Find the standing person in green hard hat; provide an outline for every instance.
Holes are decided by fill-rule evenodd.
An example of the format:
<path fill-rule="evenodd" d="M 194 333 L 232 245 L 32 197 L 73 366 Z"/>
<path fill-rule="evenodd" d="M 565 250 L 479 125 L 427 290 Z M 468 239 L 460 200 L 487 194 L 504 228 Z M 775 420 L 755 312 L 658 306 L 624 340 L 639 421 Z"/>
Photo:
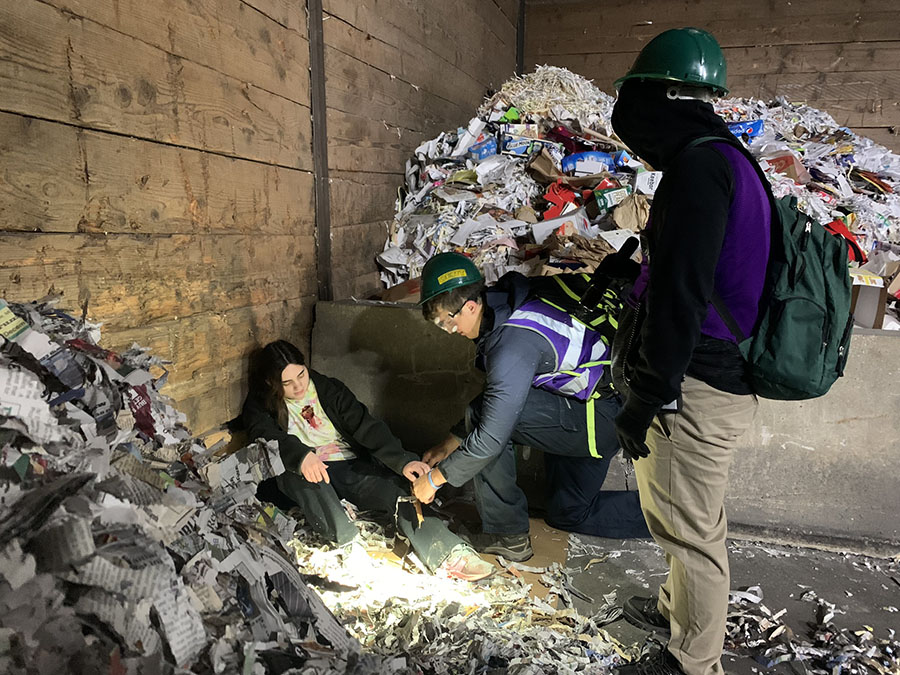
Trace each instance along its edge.
<path fill-rule="evenodd" d="M 612 422 L 621 405 L 610 385 L 609 350 L 613 326 L 621 304 L 618 295 L 609 295 L 611 312 L 598 311 L 594 330 L 564 309 L 566 283 L 585 282 L 580 274 L 530 279 L 512 271 L 487 289 L 478 268 L 467 257 L 456 253 L 442 253 L 430 259 L 423 270 L 422 303 L 424 317 L 448 332 L 476 342 L 476 366 L 486 372 L 485 391 L 470 404 L 466 417 L 445 441 L 425 454 L 424 460 L 434 468 L 414 482 L 414 493 L 427 504 L 445 482 L 458 486 L 472 479 L 483 532 L 469 535 L 469 543 L 479 552 L 501 555 L 515 562 L 531 558 L 527 498 L 517 485 L 513 442 L 542 449 L 547 469 L 548 499 L 545 521 L 561 529 L 614 538 L 649 537 L 636 491 L 600 491 L 612 457 L 618 450 Z M 615 264 L 616 256 L 609 256 L 607 266 Z"/>
<path fill-rule="evenodd" d="M 726 94 L 726 61 L 715 38 L 703 30 L 687 28 L 664 31 L 645 46 L 630 71 L 616 82 L 618 97 L 612 116 L 613 129 L 628 147 L 665 174 L 656 192 L 643 242 L 643 263 L 621 317 L 613 349 L 613 379 L 625 402 L 614 423 L 623 452 L 633 459 L 643 509 L 652 535 L 665 552 L 670 571 L 657 597 L 627 599 L 624 609 L 628 621 L 668 638 L 667 648 L 618 669 L 619 674 L 720 674 L 730 583 L 726 542 L 727 526 L 724 497 L 733 450 L 754 417 L 757 404 L 730 324 L 736 324 L 744 335 L 752 335 L 758 321 L 769 254 L 772 208 L 760 169 L 709 104 L 713 97 Z"/>

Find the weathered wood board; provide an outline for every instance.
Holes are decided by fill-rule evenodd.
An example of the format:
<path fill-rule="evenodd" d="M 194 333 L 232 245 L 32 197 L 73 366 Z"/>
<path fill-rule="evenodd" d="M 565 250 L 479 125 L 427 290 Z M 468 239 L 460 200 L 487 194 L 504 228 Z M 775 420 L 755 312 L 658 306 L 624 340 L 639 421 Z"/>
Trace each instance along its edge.
<path fill-rule="evenodd" d="M 62 293 L 61 306 L 79 312 L 86 303 L 90 319 L 102 322 L 102 344 L 117 350 L 137 342 L 172 362 L 165 392 L 173 396 L 196 432 L 211 428 L 234 416 L 241 402 L 246 356 L 252 347 L 285 336 L 308 348 L 316 280 L 314 210 L 305 7 L 283 0 L 198 0 L 189 4 L 170 0 L 25 0 L 4 5 L 0 19 L 0 295 L 11 301 L 29 301 L 51 293 Z"/>
<path fill-rule="evenodd" d="M 162 234 L 218 233 L 271 234 L 304 233 L 311 236 L 314 229 L 314 209 L 311 173 L 74 127 L 12 114 L 0 113 L 0 159 L 6 169 L 0 182 L 0 231 L 83 232 Z"/>
<path fill-rule="evenodd" d="M 0 31 L 0 110 L 187 147 L 294 168 L 311 169 L 309 107 L 144 42 L 93 21 L 70 14 L 36 0 L 23 0 L 5 6 Z"/>
<path fill-rule="evenodd" d="M 748 4 L 734 0 L 718 2 L 695 2 L 687 0 L 617 0 L 599 5 L 581 0 L 528 0 L 526 18 L 526 70 L 543 63 L 566 67 L 591 79 L 603 90 L 613 93 L 613 81 L 627 71 L 640 49 L 656 34 L 671 27 L 694 26 L 709 30 L 717 37 L 727 58 L 731 95 L 769 100 L 778 95 L 828 111 L 838 121 L 900 153 L 900 138 L 896 131 L 900 118 L 900 5 L 890 0 L 797 0 L 790 2 Z"/>

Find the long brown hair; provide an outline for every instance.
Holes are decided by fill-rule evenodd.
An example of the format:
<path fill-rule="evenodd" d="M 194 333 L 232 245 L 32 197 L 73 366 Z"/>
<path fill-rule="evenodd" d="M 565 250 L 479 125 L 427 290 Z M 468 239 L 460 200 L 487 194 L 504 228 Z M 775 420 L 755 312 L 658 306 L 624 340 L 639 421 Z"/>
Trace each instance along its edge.
<path fill-rule="evenodd" d="M 288 425 L 288 417 L 287 408 L 284 401 L 284 389 L 282 383 L 282 373 L 287 366 L 291 365 L 306 366 L 304 355 L 296 346 L 286 340 L 278 340 L 268 344 L 251 356 L 250 375 L 250 387 L 263 395 L 266 408 L 278 422 L 279 426 L 286 430 Z"/>

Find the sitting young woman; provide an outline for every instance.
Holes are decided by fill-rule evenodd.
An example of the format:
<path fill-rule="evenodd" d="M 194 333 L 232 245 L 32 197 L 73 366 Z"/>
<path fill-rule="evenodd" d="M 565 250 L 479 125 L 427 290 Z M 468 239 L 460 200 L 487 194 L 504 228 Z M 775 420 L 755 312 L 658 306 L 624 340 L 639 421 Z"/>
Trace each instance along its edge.
<path fill-rule="evenodd" d="M 398 530 L 410 543 L 420 560 L 433 572 L 440 570 L 452 577 L 472 581 L 487 577 L 494 571 L 493 566 L 480 558 L 438 518 L 426 516 L 420 526 L 413 503 L 396 501 L 411 492 L 409 482 L 428 472 L 430 467 L 404 448 L 385 423 L 373 417 L 342 382 L 309 369 L 301 352 L 290 342 L 279 340 L 264 347 L 251 362 L 250 390 L 242 411 L 242 421 L 250 437 L 277 441 L 286 472 L 275 478 L 280 492 L 300 507 L 308 523 L 324 538 L 339 545 L 348 544 L 358 532 L 339 501 L 345 499 L 364 510 L 393 516 Z"/>

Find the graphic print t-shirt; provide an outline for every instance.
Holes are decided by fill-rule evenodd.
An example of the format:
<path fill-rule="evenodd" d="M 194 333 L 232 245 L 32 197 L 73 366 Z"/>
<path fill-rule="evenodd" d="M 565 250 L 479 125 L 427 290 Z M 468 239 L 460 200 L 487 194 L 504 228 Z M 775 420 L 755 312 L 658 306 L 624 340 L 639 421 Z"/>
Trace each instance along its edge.
<path fill-rule="evenodd" d="M 295 436 L 308 447 L 314 448 L 318 457 L 325 462 L 354 459 L 356 455 L 350 449 L 348 444 L 341 437 L 322 407 L 314 384 L 311 380 L 302 400 L 285 399 L 289 415 L 288 432 Z"/>

